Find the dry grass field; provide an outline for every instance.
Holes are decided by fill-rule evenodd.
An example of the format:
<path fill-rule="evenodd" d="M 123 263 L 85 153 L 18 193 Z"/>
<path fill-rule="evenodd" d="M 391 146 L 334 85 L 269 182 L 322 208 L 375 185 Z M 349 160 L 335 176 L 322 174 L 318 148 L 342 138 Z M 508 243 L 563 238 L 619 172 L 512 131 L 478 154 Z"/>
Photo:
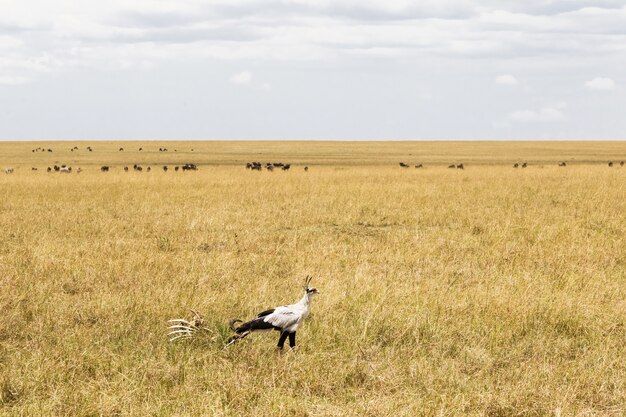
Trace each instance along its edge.
<path fill-rule="evenodd" d="M 0 143 L 0 169 L 15 167 L 15 172 L 0 177 L 0 416 L 622 416 L 626 414 L 626 166 L 607 167 L 607 160 L 626 160 L 626 142 L 457 142 L 453 143 L 213 142 Z M 224 350 L 228 318 L 248 318 L 265 309 L 301 298 L 303 278 L 310 273 L 322 294 L 313 301 L 311 318 L 298 332 L 298 351 L 277 352 L 277 333 L 254 335 Z M 188 315 L 191 307 L 204 314 L 211 332 L 195 340 L 170 345 L 166 336 L 167 319 Z M 291 171 L 251 172 L 243 164 L 254 160 L 292 162 Z M 162 172 L 161 164 L 199 163 L 198 172 Z M 80 174 L 47 173 L 45 168 L 56 163 L 84 168 Z M 122 165 L 152 165 L 152 172 L 123 172 Z M 424 169 L 399 168 L 398 161 L 426 164 Z M 514 161 L 529 161 L 527 169 L 511 167 Z M 448 169 L 446 164 L 462 162 L 466 169 Z M 102 164 L 113 166 L 108 174 L 98 171 Z M 43 145 L 54 152 L 30 152 Z"/>

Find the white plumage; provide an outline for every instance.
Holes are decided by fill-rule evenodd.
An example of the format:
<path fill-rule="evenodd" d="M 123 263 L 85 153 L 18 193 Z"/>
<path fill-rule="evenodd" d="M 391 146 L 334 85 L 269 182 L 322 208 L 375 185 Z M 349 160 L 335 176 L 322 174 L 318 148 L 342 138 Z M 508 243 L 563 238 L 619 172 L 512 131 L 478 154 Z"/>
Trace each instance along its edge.
<path fill-rule="evenodd" d="M 254 331 L 271 330 L 276 330 L 281 332 L 278 344 L 278 348 L 282 349 L 288 336 L 291 349 L 296 347 L 295 335 L 297 330 L 310 313 L 310 302 L 312 297 L 320 292 L 316 289 L 308 286 L 310 282 L 311 278 L 307 276 L 304 295 L 297 303 L 278 307 L 273 309 L 267 310 L 257 315 L 257 317 L 235 328 L 235 323 L 242 321 L 240 320 L 231 320 L 230 325 L 235 334 L 229 341 L 229 345 L 245 337 Z"/>

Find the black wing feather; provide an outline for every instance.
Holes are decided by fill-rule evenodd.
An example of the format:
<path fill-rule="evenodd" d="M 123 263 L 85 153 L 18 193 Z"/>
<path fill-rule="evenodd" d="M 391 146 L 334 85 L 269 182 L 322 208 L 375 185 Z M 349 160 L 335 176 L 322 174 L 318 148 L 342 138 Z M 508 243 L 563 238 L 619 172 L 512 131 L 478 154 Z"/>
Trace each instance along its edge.
<path fill-rule="evenodd" d="M 264 317 L 268 315 L 273 313 L 276 310 L 274 309 L 271 309 L 264 311 L 258 314 L 257 317 L 257 318 Z"/>

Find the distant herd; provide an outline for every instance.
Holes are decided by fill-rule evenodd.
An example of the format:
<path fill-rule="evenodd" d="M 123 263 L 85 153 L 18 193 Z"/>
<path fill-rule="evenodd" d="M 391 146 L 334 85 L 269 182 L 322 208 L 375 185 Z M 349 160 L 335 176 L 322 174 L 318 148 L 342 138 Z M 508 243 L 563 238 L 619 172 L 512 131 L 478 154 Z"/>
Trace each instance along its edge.
<path fill-rule="evenodd" d="M 270 171 L 277 169 L 284 171 L 289 171 L 292 164 L 280 162 L 269 162 L 263 163 L 255 161 L 246 163 L 245 168 L 252 171 L 262 171 L 263 169 Z M 165 173 L 170 169 L 177 171 L 198 171 L 197 165 L 192 163 L 185 163 L 187 164 L 171 166 L 163 165 L 162 169 Z M 71 166 L 61 165 L 47 166 L 47 172 L 71 173 L 74 172 L 79 173 L 83 170 L 78 167 L 75 171 Z M 46 152 L 51 153 L 54 151 L 50 148 L 38 147 L 31 150 L 33 153 L 40 152 Z M 463 170 L 465 167 L 464 163 L 454 163 L 447 166 L 451 169 L 459 169 Z M 513 168 L 526 168 L 530 165 L 526 162 L 514 162 Z M 614 162 L 609 160 L 608 167 L 612 167 L 619 164 L 622 168 L 625 164 L 625 161 Z M 136 164 L 132 166 L 133 171 L 141 172 L 145 169 L 143 166 Z M 15 172 L 15 168 L 11 167 L 3 169 L 5 174 L 11 174 Z M 108 172 L 112 167 L 104 165 L 100 167 L 100 172 Z M 412 166 L 404 162 L 399 162 L 400 168 L 408 168 Z M 558 167 L 567 167 L 566 161 L 558 161 Z M 418 163 L 413 165 L 416 169 L 424 168 L 423 163 Z M 158 152 L 168 152 L 167 148 L 160 147 Z M 93 153 L 93 148 L 87 145 L 86 150 Z M 73 152 L 80 149 L 75 146 L 69 150 Z M 123 169 L 126 173 L 131 169 L 125 165 Z M 152 168 L 149 166 L 145 168 L 146 172 L 150 172 Z M 309 167 L 304 165 L 304 171 L 308 171 Z M 31 171 L 37 171 L 37 167 L 32 167 Z M 120 147 L 118 151 L 123 152 L 124 148 Z M 144 151 L 141 146 L 137 151 Z M 173 152 L 177 152 L 176 148 Z M 192 153 L 195 150 L 191 149 Z"/>
<path fill-rule="evenodd" d="M 267 171 L 272 171 L 276 168 L 284 171 L 288 171 L 291 167 L 291 164 L 287 164 L 280 162 L 276 162 L 272 163 L 268 162 L 264 165 L 261 162 L 248 162 L 246 165 L 246 169 L 260 171 L 263 169 L 263 165 Z M 305 166 L 303 170 L 308 171 L 308 166 Z"/>

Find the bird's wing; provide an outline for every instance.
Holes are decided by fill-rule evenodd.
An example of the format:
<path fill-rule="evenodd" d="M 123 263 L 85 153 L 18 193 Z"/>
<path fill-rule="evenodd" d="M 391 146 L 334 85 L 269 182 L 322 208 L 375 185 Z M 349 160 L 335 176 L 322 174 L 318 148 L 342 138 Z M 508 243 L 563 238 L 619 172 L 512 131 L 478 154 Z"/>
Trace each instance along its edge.
<path fill-rule="evenodd" d="M 269 315 L 265 316 L 264 321 L 282 329 L 292 326 L 297 323 L 300 318 L 301 314 L 295 309 L 291 306 L 283 306 L 277 308 Z"/>
<path fill-rule="evenodd" d="M 258 318 L 266 316 L 274 312 L 277 309 L 271 309 L 264 311 L 258 314 L 257 317 Z"/>

